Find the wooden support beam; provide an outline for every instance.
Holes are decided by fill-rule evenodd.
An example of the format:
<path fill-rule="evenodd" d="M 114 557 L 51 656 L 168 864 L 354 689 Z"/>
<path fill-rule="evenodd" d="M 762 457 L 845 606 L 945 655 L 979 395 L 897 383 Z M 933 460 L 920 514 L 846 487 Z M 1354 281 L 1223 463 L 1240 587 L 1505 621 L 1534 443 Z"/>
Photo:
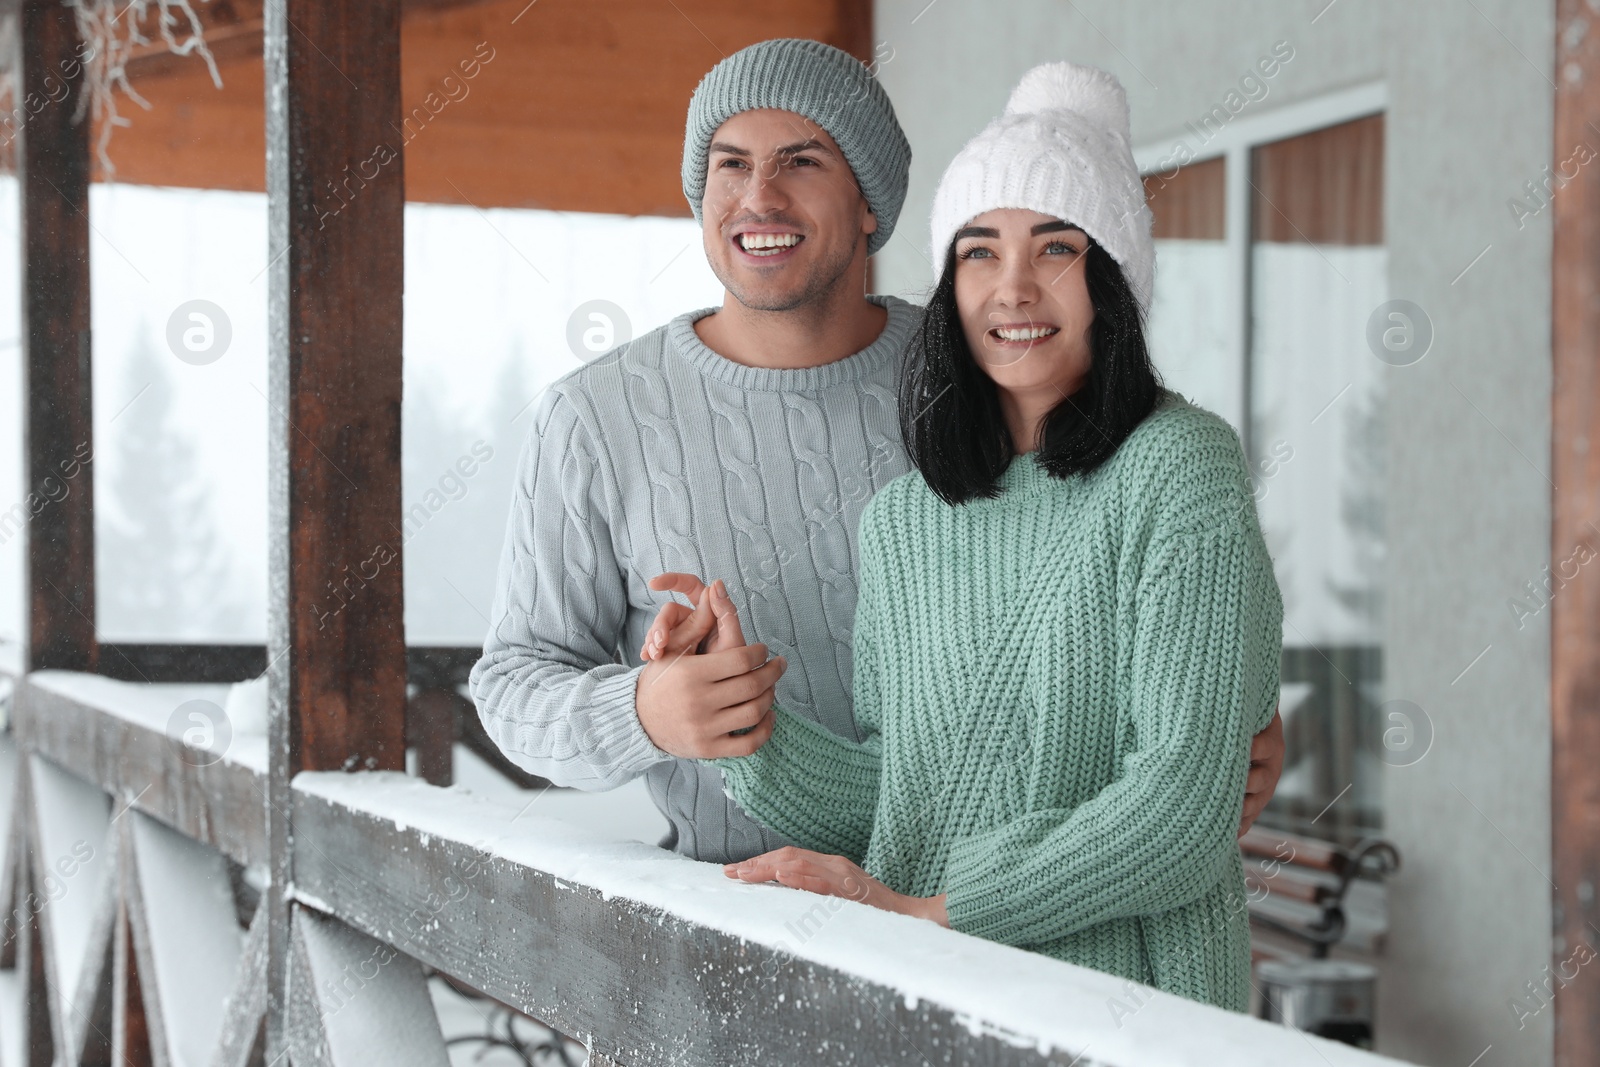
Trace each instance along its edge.
<path fill-rule="evenodd" d="M 53 1067 L 55 1060 L 55 1045 L 49 1006 L 49 989 L 47 983 L 43 939 L 38 916 L 30 907 L 19 913 L 19 932 L 18 967 L 23 972 L 22 1009 L 26 1032 L 22 1042 L 25 1064 L 29 1067 Z M 31 885 L 31 861 L 23 866 L 23 887 Z"/>
<path fill-rule="evenodd" d="M 1556 71 L 1561 72 L 1554 98 L 1554 167 L 1562 184 L 1553 192 L 1552 333 L 1553 357 L 1552 422 L 1552 571 L 1565 579 L 1574 565 L 1600 551 L 1600 294 L 1600 165 L 1579 166 L 1572 157 L 1586 145 L 1591 160 L 1600 143 L 1590 119 L 1600 113 L 1600 35 L 1593 32 L 1593 12 L 1585 0 L 1556 0 Z M 1575 581 L 1569 581 L 1551 604 L 1552 836 L 1555 931 L 1552 941 L 1552 966 L 1563 969 L 1580 944 L 1596 949 L 1600 909 L 1590 888 L 1600 881 L 1600 793 L 1594 768 L 1600 760 L 1600 579 L 1586 567 Z M 1555 992 L 1555 1065 L 1569 1067 L 1600 1062 L 1600 984 L 1569 981 Z"/>
<path fill-rule="evenodd" d="M 293 881 L 290 778 L 300 770 L 404 769 L 406 659 L 403 624 L 400 431 L 404 181 L 400 121 L 400 0 L 283 0 L 266 5 L 264 30 L 269 279 L 269 843 L 271 854 L 267 965 L 267 1061 L 286 1052 L 284 1027 L 291 934 L 285 890 Z"/>
<path fill-rule="evenodd" d="M 132 943 L 132 930 L 125 896 L 119 896 L 114 946 L 114 982 L 112 1036 L 112 1062 L 120 1067 L 154 1067 L 144 1008 L 143 993 L 136 952 Z"/>
<path fill-rule="evenodd" d="M 18 98 L 30 116 L 14 132 L 20 184 L 22 247 L 22 343 L 24 347 L 26 480 L 30 513 L 27 557 L 28 669 L 93 670 L 96 664 L 93 503 L 88 200 L 89 166 L 88 120 L 73 122 L 83 90 L 84 72 L 73 12 L 57 0 L 19 0 L 17 41 L 21 74 Z"/>
<path fill-rule="evenodd" d="M 472 703 L 452 689 L 427 688 L 420 690 L 408 700 L 406 712 L 407 744 L 417 752 L 417 775 L 434 785 L 447 786 L 452 784 L 454 744 L 456 740 L 458 715 L 472 714 Z"/>

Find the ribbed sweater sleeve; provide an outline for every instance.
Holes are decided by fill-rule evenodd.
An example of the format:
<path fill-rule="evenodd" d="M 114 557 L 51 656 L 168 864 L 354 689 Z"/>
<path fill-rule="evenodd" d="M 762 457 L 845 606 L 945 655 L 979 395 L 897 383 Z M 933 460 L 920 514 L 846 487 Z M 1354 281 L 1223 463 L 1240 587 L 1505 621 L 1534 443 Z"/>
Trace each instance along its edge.
<path fill-rule="evenodd" d="M 485 729 L 502 751 L 518 765 L 559 785 L 591 790 L 612 789 L 671 756 L 652 743 L 635 714 L 635 692 L 641 668 L 615 662 L 627 611 L 626 589 L 611 537 L 602 472 L 594 442 L 574 399 L 553 388 L 540 399 L 519 463 L 484 653 L 471 672 L 468 683 Z"/>
<path fill-rule="evenodd" d="M 854 715 L 864 738 L 857 743 L 775 705 L 776 720 L 772 737 L 751 756 L 709 760 L 723 770 L 726 790 L 747 814 L 803 848 L 863 861 L 870 841 L 878 802 L 881 769 L 881 754 L 878 642 L 881 571 L 876 560 L 878 548 L 864 515 L 860 537 L 860 585 L 852 635 Z"/>
<path fill-rule="evenodd" d="M 1203 528 L 1173 534 L 1149 547 L 1137 597 L 1133 650 L 1131 712 L 1136 740 L 1114 782 L 1077 808 L 1039 810 L 953 844 L 946 872 L 947 910 L 952 928 L 1004 943 L 1022 945 L 1049 941 L 1118 917 L 1143 915 L 1181 907 L 1213 888 L 1237 852 L 1236 831 L 1243 796 L 1250 738 L 1271 718 L 1279 676 L 1282 606 L 1269 557 L 1252 517 L 1237 509 Z"/>

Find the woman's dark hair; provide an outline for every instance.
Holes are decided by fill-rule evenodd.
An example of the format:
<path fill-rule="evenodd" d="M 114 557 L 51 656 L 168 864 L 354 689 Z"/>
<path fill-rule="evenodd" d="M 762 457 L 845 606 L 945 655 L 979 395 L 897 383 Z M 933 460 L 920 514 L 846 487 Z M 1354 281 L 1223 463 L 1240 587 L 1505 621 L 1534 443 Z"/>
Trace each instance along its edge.
<path fill-rule="evenodd" d="M 978 496 L 998 496 L 998 479 L 1017 453 L 999 404 L 999 389 L 976 362 L 967 343 L 955 297 L 956 241 L 951 241 L 941 279 L 935 287 L 902 366 L 898 410 L 902 440 L 910 458 L 933 491 L 952 506 Z M 1085 280 L 1095 316 L 1090 332 L 1091 364 L 1083 386 L 1048 413 L 1037 459 L 1057 478 L 1086 475 L 1104 463 L 1156 405 L 1162 383 L 1149 357 L 1140 306 L 1119 264 L 1091 237 L 1085 253 Z"/>

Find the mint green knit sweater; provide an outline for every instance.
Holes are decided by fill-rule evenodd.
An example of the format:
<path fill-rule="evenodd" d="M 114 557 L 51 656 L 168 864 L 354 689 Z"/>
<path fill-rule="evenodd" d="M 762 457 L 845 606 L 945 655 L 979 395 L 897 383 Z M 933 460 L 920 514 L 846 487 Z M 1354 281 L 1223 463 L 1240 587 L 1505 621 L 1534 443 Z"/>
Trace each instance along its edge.
<path fill-rule="evenodd" d="M 894 890 L 917 896 L 944 894 L 951 928 L 1042 953 L 1236 1011 L 1248 1008 L 1250 956 L 1242 865 L 1236 837 L 1252 738 L 1272 717 L 1278 690 L 1283 606 L 1254 508 L 1238 437 L 1224 421 L 1169 394 L 1108 461 L 1090 476 L 1056 480 L 1025 453 L 1002 473 L 1000 496 L 947 506 L 914 470 L 888 484 L 865 508 L 860 521 L 860 589 L 853 633 L 853 709 L 861 738 L 850 741 L 779 707 L 773 737 L 751 756 L 717 759 L 729 793 L 751 816 L 804 848 L 847 856 Z"/>

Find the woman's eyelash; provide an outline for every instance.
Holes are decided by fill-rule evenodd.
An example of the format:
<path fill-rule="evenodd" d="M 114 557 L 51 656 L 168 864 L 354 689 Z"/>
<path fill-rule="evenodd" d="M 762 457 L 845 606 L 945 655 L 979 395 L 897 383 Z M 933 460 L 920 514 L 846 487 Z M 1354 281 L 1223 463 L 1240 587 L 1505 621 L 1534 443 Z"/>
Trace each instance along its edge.
<path fill-rule="evenodd" d="M 1061 250 L 1074 254 L 1080 254 L 1081 250 L 1064 241 L 1053 241 L 1045 246 L 1045 251 Z M 957 252 L 957 258 L 963 260 L 972 258 L 974 254 L 981 252 L 986 253 L 990 250 L 982 246 L 971 246 Z"/>

